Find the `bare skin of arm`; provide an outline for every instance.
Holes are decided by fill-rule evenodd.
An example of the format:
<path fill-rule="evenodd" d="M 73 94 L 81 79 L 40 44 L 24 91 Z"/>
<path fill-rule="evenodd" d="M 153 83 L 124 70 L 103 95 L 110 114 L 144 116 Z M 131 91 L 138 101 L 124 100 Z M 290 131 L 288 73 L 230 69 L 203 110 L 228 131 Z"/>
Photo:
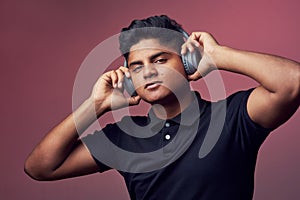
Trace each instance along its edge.
<path fill-rule="evenodd" d="M 183 47 L 183 54 L 187 47 L 193 48 L 192 44 L 203 47 L 204 55 L 197 72 L 189 76 L 189 80 L 196 80 L 216 69 L 210 63 L 210 59 L 214 61 L 218 69 L 242 74 L 250 77 L 257 81 L 260 85 L 251 94 L 248 101 L 247 108 L 249 114 L 252 120 L 264 127 L 269 128 L 276 128 L 289 119 L 299 106 L 300 98 L 300 70 L 299 63 L 283 58 L 269 55 L 238 50 L 227 47 L 220 46 L 210 34 L 202 32 L 192 33 L 188 41 Z M 102 75 L 96 83 L 90 97 L 73 113 L 49 132 L 28 157 L 25 164 L 25 170 L 28 175 L 37 180 L 55 180 L 94 173 L 100 171 L 91 155 L 79 139 L 79 135 L 92 123 L 106 112 L 130 105 L 134 105 L 138 104 L 140 100 L 139 96 L 128 98 L 124 97 L 122 84 L 126 68 L 121 67 L 117 70 L 108 72 Z"/>
<path fill-rule="evenodd" d="M 219 70 L 224 70 L 244 75 L 256 80 L 261 85 L 254 89 L 254 90 L 249 97 L 247 104 L 247 110 L 250 117 L 253 121 L 266 128 L 276 128 L 288 120 L 299 107 L 300 99 L 300 63 L 284 58 L 272 55 L 239 50 L 219 45 L 213 37 L 209 33 L 203 32 L 194 32 L 191 35 L 187 44 L 183 46 L 183 53 L 187 51 L 187 48 L 192 49 L 196 46 L 202 46 L 204 53 L 204 58 L 202 64 L 201 61 L 197 72 L 189 77 L 190 80 L 196 80 L 216 69 L 216 68 L 211 65 L 213 61 Z"/>
<path fill-rule="evenodd" d="M 139 96 L 127 98 L 123 95 L 123 87 L 121 83 L 127 70 L 127 69 L 121 66 L 118 70 L 110 71 L 102 75 L 97 81 L 89 98 L 73 113 L 51 130 L 34 149 L 25 162 L 25 172 L 34 179 L 44 181 L 55 180 L 85 175 L 97 172 L 100 170 L 89 152 L 84 145 L 79 139 L 79 135 L 92 123 L 106 112 L 115 109 L 121 108 L 125 106 L 138 104 L 140 100 Z"/>

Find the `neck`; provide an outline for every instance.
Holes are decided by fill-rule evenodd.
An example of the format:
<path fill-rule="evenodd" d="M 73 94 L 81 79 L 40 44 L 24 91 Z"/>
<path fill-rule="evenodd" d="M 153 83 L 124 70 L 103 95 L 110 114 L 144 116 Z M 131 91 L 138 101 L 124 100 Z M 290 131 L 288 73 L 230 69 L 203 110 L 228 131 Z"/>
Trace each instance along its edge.
<path fill-rule="evenodd" d="M 179 100 L 175 95 L 172 95 L 171 99 L 166 100 L 165 102 L 160 102 L 162 103 L 152 105 L 152 108 L 156 116 L 161 119 L 169 119 L 173 118 L 179 114 L 189 106 L 193 100 L 193 96 L 191 90 L 184 95 L 183 94 Z"/>

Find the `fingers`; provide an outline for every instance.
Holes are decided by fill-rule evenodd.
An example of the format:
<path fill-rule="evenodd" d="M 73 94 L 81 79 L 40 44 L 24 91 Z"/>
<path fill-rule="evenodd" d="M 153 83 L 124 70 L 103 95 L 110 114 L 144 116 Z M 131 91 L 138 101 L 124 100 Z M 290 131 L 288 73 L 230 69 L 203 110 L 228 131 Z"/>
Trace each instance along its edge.
<path fill-rule="evenodd" d="M 197 48 L 199 49 L 202 45 L 202 43 L 199 39 L 201 35 L 201 32 L 193 32 L 183 45 L 182 44 L 181 54 L 183 54 L 183 55 L 187 53 L 187 51 L 192 52 Z"/>
<path fill-rule="evenodd" d="M 122 66 L 120 67 L 116 70 L 114 70 L 110 71 L 111 82 L 113 87 L 114 88 L 119 89 L 123 89 L 123 87 L 124 75 L 128 76 L 128 69 Z"/>
<path fill-rule="evenodd" d="M 118 78 L 116 73 L 114 72 L 116 71 L 110 71 L 109 74 L 111 81 L 111 83 L 114 89 L 115 88 L 117 87 Z"/>
<path fill-rule="evenodd" d="M 115 71 L 116 74 L 118 79 L 116 85 L 117 88 L 122 89 L 123 84 L 122 83 L 124 79 L 124 75 L 123 71 L 122 71 L 119 69 Z"/>
<path fill-rule="evenodd" d="M 187 53 L 187 51 L 192 52 L 196 49 L 194 48 L 198 48 L 200 47 L 200 43 L 196 40 L 195 40 L 190 37 L 186 42 L 182 45 L 181 54 L 183 54 L 183 55 Z"/>
<path fill-rule="evenodd" d="M 218 45 L 218 43 L 215 39 L 210 33 L 204 32 L 193 32 L 184 44 L 183 46 L 182 44 L 182 49 L 181 53 L 184 54 L 188 51 L 193 52 L 196 46 L 197 47 L 201 49 L 199 50 L 204 50 L 205 47 L 208 50 L 210 50 L 212 46 Z"/>

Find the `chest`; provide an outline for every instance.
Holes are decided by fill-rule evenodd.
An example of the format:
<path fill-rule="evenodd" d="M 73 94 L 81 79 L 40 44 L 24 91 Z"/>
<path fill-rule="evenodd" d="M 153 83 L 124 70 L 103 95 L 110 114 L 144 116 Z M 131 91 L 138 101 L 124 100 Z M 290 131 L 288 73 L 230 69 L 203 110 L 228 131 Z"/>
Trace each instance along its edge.
<path fill-rule="evenodd" d="M 185 149 L 178 150 L 178 146 L 168 146 L 168 142 L 161 147 L 162 154 L 166 157 L 176 155 L 176 151 L 184 151 L 178 153 L 180 156 L 170 162 L 165 166 L 153 171 L 145 173 L 128 173 L 124 175 L 125 180 L 128 188 L 131 193 L 137 195 L 142 195 L 142 199 L 147 199 L 147 195 L 163 194 L 168 193 L 168 198 L 172 196 L 177 197 L 181 194 L 185 194 L 184 199 L 186 198 L 188 192 L 191 197 L 205 195 L 206 192 L 214 193 L 214 190 L 219 190 L 222 188 L 227 191 L 238 188 L 241 185 L 251 180 L 253 173 L 247 160 L 239 149 L 239 145 L 235 145 L 232 139 L 227 137 L 227 134 L 221 135 L 217 142 L 209 153 L 204 157 L 200 158 L 199 154 L 205 135 L 202 131 L 206 133 L 207 127 L 203 126 L 204 127 L 198 127 L 198 131 L 194 138 L 188 138 L 178 135 L 170 135 L 176 140 L 176 136 L 181 141 L 185 138 L 184 142 L 188 147 Z M 183 135 L 190 132 L 182 131 Z M 190 144 L 188 139 L 191 139 Z M 172 142 L 176 143 L 176 141 L 171 141 Z"/>

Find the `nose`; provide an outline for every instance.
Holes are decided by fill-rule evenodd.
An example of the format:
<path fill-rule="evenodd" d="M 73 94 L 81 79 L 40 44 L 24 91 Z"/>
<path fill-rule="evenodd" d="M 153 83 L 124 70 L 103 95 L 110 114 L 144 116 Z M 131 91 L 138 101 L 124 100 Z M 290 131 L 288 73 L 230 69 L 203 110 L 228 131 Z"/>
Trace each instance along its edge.
<path fill-rule="evenodd" d="M 158 73 L 157 69 L 153 63 L 149 63 L 144 66 L 143 75 L 145 79 L 151 78 L 157 76 L 158 74 Z"/>

